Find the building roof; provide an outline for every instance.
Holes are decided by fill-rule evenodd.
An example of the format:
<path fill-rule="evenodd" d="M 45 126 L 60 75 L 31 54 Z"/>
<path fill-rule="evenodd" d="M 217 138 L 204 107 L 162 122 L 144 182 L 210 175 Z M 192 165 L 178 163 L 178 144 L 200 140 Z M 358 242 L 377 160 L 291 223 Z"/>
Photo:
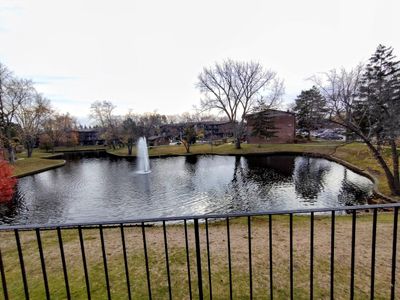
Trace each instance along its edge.
<path fill-rule="evenodd" d="M 287 111 L 280 110 L 274 109 L 265 109 L 267 110 L 263 110 L 247 114 L 246 114 L 245 118 L 251 117 L 258 114 L 263 113 L 281 114 L 283 114 L 295 115 L 295 113 Z"/>

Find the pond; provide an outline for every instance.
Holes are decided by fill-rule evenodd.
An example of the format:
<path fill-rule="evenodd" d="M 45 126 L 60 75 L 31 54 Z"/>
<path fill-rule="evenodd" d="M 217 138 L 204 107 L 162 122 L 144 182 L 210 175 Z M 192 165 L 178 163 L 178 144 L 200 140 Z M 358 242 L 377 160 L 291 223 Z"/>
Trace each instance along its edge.
<path fill-rule="evenodd" d="M 136 174 L 136 160 L 131 160 L 110 158 L 104 153 L 67 155 L 67 164 L 63 167 L 19 179 L 16 194 L 12 203 L 0 205 L 0 224 L 34 224 L 84 222 L 155 217 L 179 216 L 199 214 L 241 212 L 255 212 L 276 209 L 319 208 L 361 204 L 365 204 L 372 195 L 373 183 L 365 177 L 359 175 L 339 164 L 324 159 L 301 156 L 280 155 L 266 156 L 197 156 L 162 158 L 151 159 L 151 173 L 146 175 Z"/>

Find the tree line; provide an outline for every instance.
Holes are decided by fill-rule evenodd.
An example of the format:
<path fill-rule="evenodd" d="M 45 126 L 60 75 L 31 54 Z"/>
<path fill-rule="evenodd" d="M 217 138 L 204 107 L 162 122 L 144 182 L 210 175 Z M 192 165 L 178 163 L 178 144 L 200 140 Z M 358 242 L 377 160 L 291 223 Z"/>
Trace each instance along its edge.
<path fill-rule="evenodd" d="M 357 138 L 366 144 L 385 173 L 390 188 L 393 194 L 400 195 L 399 165 L 400 121 L 400 64 L 393 52 L 393 48 L 379 45 L 366 64 L 362 63 L 349 70 L 342 68 L 315 75 L 310 78 L 314 85 L 311 89 L 302 91 L 292 104 L 292 111 L 296 113 L 298 128 L 307 132 L 310 140 L 310 132 L 323 127 L 330 123 L 343 127 L 346 131 L 347 138 Z M 234 133 L 236 141 L 236 147 L 240 149 L 240 139 L 244 132 L 245 118 L 248 113 L 275 108 L 279 105 L 284 89 L 283 81 L 279 79 L 276 72 L 264 68 L 261 64 L 253 62 L 240 62 L 228 60 L 222 63 L 216 63 L 213 67 L 205 68 L 199 75 L 197 85 L 203 97 L 201 101 L 201 107 L 206 110 L 213 110 L 225 115 L 234 127 Z M 273 134 L 275 129 L 271 121 L 260 113 L 260 118 L 256 120 L 258 134 L 262 134 L 266 136 Z"/>
<path fill-rule="evenodd" d="M 295 101 L 294 110 L 297 115 L 298 127 L 308 132 L 320 128 L 327 121 L 342 127 L 346 130 L 346 136 L 350 141 L 356 139 L 365 143 L 385 173 L 390 189 L 394 195 L 400 195 L 399 167 L 400 125 L 400 64 L 393 52 L 393 48 L 379 45 L 366 64 L 361 63 L 352 69 L 335 69 L 309 78 L 315 84 L 311 89 L 302 91 Z"/>
<path fill-rule="evenodd" d="M 399 166 L 400 112 L 400 63 L 396 58 L 391 47 L 379 46 L 368 61 L 351 69 L 335 69 L 310 77 L 313 88 L 301 91 L 291 107 L 297 116 L 297 127 L 310 135 L 310 131 L 323 127 L 328 122 L 345 128 L 347 138 L 352 139 L 357 138 L 366 144 L 384 171 L 393 194 L 400 195 Z M 95 101 L 90 108 L 90 117 L 95 123 L 103 139 L 114 148 L 122 144 L 128 146 L 129 154 L 137 137 L 159 134 L 161 125 L 181 122 L 188 125 L 182 131 L 181 139 L 185 146 L 189 147 L 195 133 L 190 125 L 193 121 L 216 120 L 216 115 L 232 124 L 236 148 L 240 148 L 241 140 L 246 131 L 246 116 L 250 113 L 279 108 L 284 92 L 284 82 L 275 71 L 266 68 L 257 62 L 234 61 L 229 59 L 221 63 L 216 63 L 210 67 L 205 67 L 199 75 L 196 85 L 201 95 L 200 108 L 193 114 L 188 113 L 172 116 L 168 116 L 157 113 L 137 114 L 130 112 L 123 116 L 115 115 L 115 105 L 110 101 Z M 13 162 L 15 145 L 18 142 L 24 145 L 30 157 L 39 135 L 41 145 L 51 148 L 64 144 L 77 144 L 77 138 L 72 129 L 78 126 L 75 118 L 68 114 L 59 114 L 51 108 L 50 101 L 34 89 L 32 81 L 16 77 L 7 67 L 0 63 L 0 147 L 7 150 L 9 160 Z M 265 115 L 256 120 L 258 134 L 270 135 L 274 133 L 273 122 Z"/>
<path fill-rule="evenodd" d="M 75 146 L 79 144 L 78 130 L 85 129 L 77 123 L 77 119 L 69 113 L 60 113 L 52 107 L 51 101 L 36 90 L 32 80 L 18 77 L 4 65 L 0 61 L 0 157 L 5 157 L 10 163 L 14 163 L 16 151 L 25 148 L 28 157 L 32 156 L 33 148 L 39 146 L 48 151 L 53 150 L 58 146 Z M 110 101 L 94 101 L 90 107 L 90 118 L 93 123 L 94 128 L 98 133 L 100 139 L 104 140 L 106 144 L 114 148 L 124 145 L 128 147 L 128 154 L 132 154 L 132 148 L 138 137 L 143 136 L 147 137 L 160 134 L 160 126 L 167 124 L 175 124 L 179 123 L 188 124 L 203 121 L 219 121 L 225 118 L 197 111 L 173 115 L 165 115 L 155 112 L 136 114 L 131 111 L 122 116 L 115 113 L 116 106 Z M 182 131 L 181 140 L 188 151 L 194 135 L 192 126 L 188 125 Z"/>

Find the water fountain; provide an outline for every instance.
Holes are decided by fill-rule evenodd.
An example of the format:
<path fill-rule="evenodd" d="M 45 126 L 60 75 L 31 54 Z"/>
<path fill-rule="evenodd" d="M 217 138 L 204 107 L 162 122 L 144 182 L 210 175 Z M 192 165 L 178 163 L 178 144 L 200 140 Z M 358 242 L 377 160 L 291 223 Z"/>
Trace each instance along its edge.
<path fill-rule="evenodd" d="M 140 174 L 147 174 L 151 172 L 150 167 L 148 151 L 146 139 L 145 137 L 142 137 L 138 139 L 137 146 L 137 167 L 138 165 L 137 173 Z"/>

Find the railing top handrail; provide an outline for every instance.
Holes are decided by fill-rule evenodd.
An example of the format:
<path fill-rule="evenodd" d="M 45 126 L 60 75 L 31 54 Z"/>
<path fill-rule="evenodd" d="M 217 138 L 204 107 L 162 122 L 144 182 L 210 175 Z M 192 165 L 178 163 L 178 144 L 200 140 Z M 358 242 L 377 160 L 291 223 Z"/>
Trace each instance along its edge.
<path fill-rule="evenodd" d="M 113 220 L 101 222 L 83 222 L 52 224 L 40 224 L 18 225 L 0 225 L 0 231 L 8 231 L 17 229 L 28 230 L 40 229 L 69 228 L 90 227 L 104 225 L 139 224 L 144 223 L 156 223 L 164 221 L 168 222 L 190 220 L 199 219 L 197 220 L 206 219 L 216 219 L 240 217 L 256 216 L 277 215 L 300 214 L 305 214 L 313 212 L 315 213 L 336 211 L 359 210 L 382 209 L 389 209 L 397 207 L 400 207 L 400 203 L 391 203 L 387 204 L 362 205 L 337 207 L 297 209 L 291 210 L 273 210 L 257 212 L 232 213 L 220 214 L 191 215 L 185 216 L 169 217 L 151 218 L 133 219 Z"/>

